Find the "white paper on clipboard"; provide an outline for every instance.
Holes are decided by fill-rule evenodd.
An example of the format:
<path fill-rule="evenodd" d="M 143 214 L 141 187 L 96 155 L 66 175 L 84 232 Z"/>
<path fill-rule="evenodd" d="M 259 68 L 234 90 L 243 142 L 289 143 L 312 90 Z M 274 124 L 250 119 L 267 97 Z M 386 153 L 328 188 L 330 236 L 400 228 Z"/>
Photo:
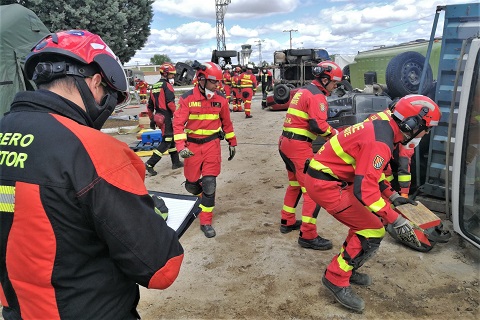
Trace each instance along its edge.
<path fill-rule="evenodd" d="M 179 238 L 180 238 L 200 212 L 199 203 L 200 201 L 198 197 L 194 196 L 175 194 L 154 191 L 148 190 L 149 194 L 153 194 L 159 196 L 164 200 L 167 207 L 169 209 L 168 214 L 167 225 L 176 231 Z"/>

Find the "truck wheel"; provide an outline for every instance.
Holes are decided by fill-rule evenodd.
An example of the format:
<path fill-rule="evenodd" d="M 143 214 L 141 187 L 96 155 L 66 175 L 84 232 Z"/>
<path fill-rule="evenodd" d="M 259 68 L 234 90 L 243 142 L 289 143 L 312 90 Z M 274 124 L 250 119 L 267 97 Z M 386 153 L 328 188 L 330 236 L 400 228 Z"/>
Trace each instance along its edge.
<path fill-rule="evenodd" d="M 283 104 L 288 102 L 290 98 L 290 87 L 284 84 L 276 84 L 274 88 L 274 97 L 273 95 L 274 101 L 278 104 Z"/>
<path fill-rule="evenodd" d="M 290 49 L 288 53 L 288 55 L 293 56 L 311 56 L 312 54 L 312 50 L 310 49 Z"/>
<path fill-rule="evenodd" d="M 236 57 L 237 55 L 237 51 L 233 50 L 228 50 L 224 51 L 216 51 L 216 56 L 219 57 L 227 58 L 228 57 Z"/>
<path fill-rule="evenodd" d="M 422 71 L 424 66 L 425 58 L 422 54 L 412 51 L 408 51 L 399 54 L 393 58 L 391 60 L 388 64 L 386 71 L 386 82 L 389 92 L 392 97 L 402 97 L 409 94 L 413 94 L 417 93 L 424 94 L 430 90 L 433 80 L 433 74 L 430 65 L 428 65 L 424 86 L 419 93 L 419 88 Z"/>

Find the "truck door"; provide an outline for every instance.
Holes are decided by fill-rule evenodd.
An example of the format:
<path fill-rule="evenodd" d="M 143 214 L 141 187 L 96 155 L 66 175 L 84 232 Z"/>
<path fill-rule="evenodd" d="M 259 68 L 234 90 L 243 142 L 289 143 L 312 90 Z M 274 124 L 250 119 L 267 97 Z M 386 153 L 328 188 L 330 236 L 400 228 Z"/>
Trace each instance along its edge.
<path fill-rule="evenodd" d="M 454 229 L 460 235 L 479 248 L 480 248 L 480 81 L 479 77 L 480 71 L 480 39 L 474 39 L 471 43 L 466 59 L 462 85 L 462 94 L 459 103 L 453 160 L 452 183 L 452 218 Z"/>

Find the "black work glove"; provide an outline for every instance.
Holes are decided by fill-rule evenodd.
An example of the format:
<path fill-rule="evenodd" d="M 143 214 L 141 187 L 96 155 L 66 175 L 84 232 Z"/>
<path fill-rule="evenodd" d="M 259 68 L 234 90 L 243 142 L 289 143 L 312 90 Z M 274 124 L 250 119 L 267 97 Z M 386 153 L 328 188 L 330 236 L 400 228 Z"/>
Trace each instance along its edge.
<path fill-rule="evenodd" d="M 395 192 L 394 194 L 389 197 L 389 199 L 395 208 L 396 207 L 405 204 L 411 204 L 416 206 L 417 204 L 417 202 L 408 198 L 402 197 L 399 193 Z"/>
<path fill-rule="evenodd" d="M 154 120 L 150 120 L 150 129 L 155 130 L 156 128 L 156 122 Z"/>
<path fill-rule="evenodd" d="M 166 221 L 168 218 L 168 208 L 165 203 L 163 199 L 159 196 L 158 196 L 151 194 L 150 195 L 154 202 L 155 208 L 155 212 L 159 215 Z"/>
<path fill-rule="evenodd" d="M 419 240 L 414 231 L 415 225 L 414 225 L 409 221 L 400 215 L 399 216 L 392 224 L 393 227 L 399 239 L 404 242 L 409 243 L 417 247 L 421 247 L 421 244 Z"/>
<path fill-rule="evenodd" d="M 233 146 L 229 146 L 229 156 L 227 160 L 230 161 L 233 159 L 236 153 L 236 148 Z"/>

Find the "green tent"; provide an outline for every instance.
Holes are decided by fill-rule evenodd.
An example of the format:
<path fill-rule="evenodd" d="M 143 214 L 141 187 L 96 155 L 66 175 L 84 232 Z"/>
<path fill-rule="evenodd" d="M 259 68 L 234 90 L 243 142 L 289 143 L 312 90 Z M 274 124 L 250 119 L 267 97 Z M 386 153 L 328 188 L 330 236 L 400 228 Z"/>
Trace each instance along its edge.
<path fill-rule="evenodd" d="M 10 109 L 10 105 L 16 93 L 23 90 L 32 89 L 33 85 L 24 78 L 23 67 L 24 60 L 34 45 L 50 32 L 34 12 L 18 4 L 11 4 L 9 5 L 0 5 L 0 57 L 1 61 L 0 68 L 0 118 Z"/>

